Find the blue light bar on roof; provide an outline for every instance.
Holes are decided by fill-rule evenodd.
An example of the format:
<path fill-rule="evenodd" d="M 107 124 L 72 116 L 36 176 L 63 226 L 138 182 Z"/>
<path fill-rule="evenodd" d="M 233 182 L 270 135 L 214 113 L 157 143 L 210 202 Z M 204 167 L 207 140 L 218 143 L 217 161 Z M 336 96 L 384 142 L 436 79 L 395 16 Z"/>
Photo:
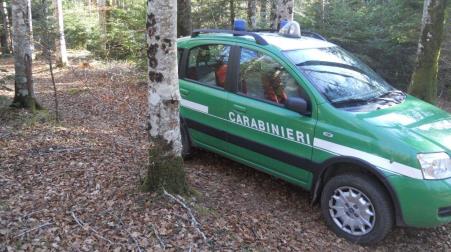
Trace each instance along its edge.
<path fill-rule="evenodd" d="M 281 19 L 283 20 L 280 20 L 279 26 L 279 30 L 283 28 L 289 21 L 285 19 Z"/>
<path fill-rule="evenodd" d="M 247 23 L 245 20 L 241 19 L 235 19 L 234 21 L 233 30 L 238 31 L 246 31 L 246 27 Z"/>

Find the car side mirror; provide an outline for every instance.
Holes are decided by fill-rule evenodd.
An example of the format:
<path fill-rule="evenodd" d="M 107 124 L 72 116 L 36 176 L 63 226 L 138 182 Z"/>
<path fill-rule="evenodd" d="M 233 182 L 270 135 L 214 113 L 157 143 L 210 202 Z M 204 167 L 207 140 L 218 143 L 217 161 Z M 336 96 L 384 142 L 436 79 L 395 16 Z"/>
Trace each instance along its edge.
<path fill-rule="evenodd" d="M 308 116 L 312 114 L 311 113 L 308 109 L 308 103 L 305 99 L 298 97 L 290 97 L 286 100 L 285 105 L 286 108 L 295 112 L 298 112 L 299 114 Z"/>

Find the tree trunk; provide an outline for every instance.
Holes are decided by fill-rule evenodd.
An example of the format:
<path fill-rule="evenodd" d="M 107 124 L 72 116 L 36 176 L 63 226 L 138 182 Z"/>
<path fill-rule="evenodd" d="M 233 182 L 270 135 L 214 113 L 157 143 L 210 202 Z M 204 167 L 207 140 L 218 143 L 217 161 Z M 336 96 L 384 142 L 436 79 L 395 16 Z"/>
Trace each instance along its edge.
<path fill-rule="evenodd" d="M 97 5 L 99 18 L 100 38 L 101 43 L 103 52 L 106 52 L 107 46 L 107 4 L 106 0 L 97 0 Z"/>
<path fill-rule="evenodd" d="M 277 20 L 277 4 L 278 0 L 270 0 L 270 28 L 276 30 L 278 25 Z"/>
<path fill-rule="evenodd" d="M 266 0 L 261 0 L 260 3 L 260 23 L 262 24 L 266 24 L 267 22 L 267 5 L 268 1 Z"/>
<path fill-rule="evenodd" d="M 271 0 L 273 1 L 272 6 L 272 8 L 274 12 L 272 12 L 271 28 L 276 29 L 280 29 L 279 25 L 282 20 L 293 21 L 294 15 L 293 8 L 294 10 L 294 0 Z"/>
<path fill-rule="evenodd" d="M 9 26 L 9 21 L 7 8 L 7 4 L 5 0 L 0 0 L 0 13 L 2 21 L 2 32 L 0 35 L 0 42 L 2 49 L 2 55 L 6 55 L 10 54 L 10 47 Z"/>
<path fill-rule="evenodd" d="M 234 26 L 235 16 L 236 18 L 235 9 L 235 3 L 234 1 L 236 0 L 229 0 L 230 17 L 230 22 L 232 30 Z"/>
<path fill-rule="evenodd" d="M 321 24 L 321 28 L 324 28 L 325 24 L 326 10 L 327 0 L 321 0 L 320 3 L 321 7 L 320 5 L 320 12 Z"/>
<path fill-rule="evenodd" d="M 439 83 L 440 89 L 441 87 L 441 92 L 439 92 L 446 101 L 451 102 L 451 16 L 449 12 L 451 8 L 448 8 L 448 13 L 446 23 L 444 29 L 444 38 L 442 44 L 440 55 Z"/>
<path fill-rule="evenodd" d="M 12 6 L 13 41 L 15 68 L 15 95 L 12 106 L 17 107 L 34 109 L 39 107 L 35 100 L 34 92 L 34 88 L 32 76 L 32 58 L 33 51 L 32 42 L 31 19 L 31 14 L 30 10 L 31 2 L 30 0 L 12 0 L 11 4 Z"/>
<path fill-rule="evenodd" d="M 257 28 L 257 1 L 255 0 L 248 0 L 247 3 L 247 10 L 248 22 L 248 26 L 253 30 Z"/>
<path fill-rule="evenodd" d="M 148 49 L 147 53 L 148 61 L 149 95 L 148 99 L 149 103 L 149 123 L 151 147 L 150 154 L 150 163 L 147 176 L 144 182 L 144 188 L 151 191 L 160 190 L 163 188 L 174 193 L 183 193 L 187 192 L 187 187 L 184 169 L 183 168 L 181 135 L 179 110 L 180 102 L 180 96 L 178 84 L 178 72 L 176 51 L 177 19 L 177 0 L 148 0 L 147 19 L 146 25 L 147 29 L 147 37 Z"/>
<path fill-rule="evenodd" d="M 409 89 L 409 93 L 428 102 L 435 103 L 437 96 L 437 87 L 438 65 L 441 45 L 443 38 L 443 32 L 446 4 L 446 0 L 425 0 L 423 13 L 421 33 L 418 47 L 416 63 Z"/>
<path fill-rule="evenodd" d="M 192 26 L 191 5 L 191 0 L 177 0 L 177 35 L 178 37 L 182 37 L 191 35 L 192 30 Z"/>
<path fill-rule="evenodd" d="M 68 62 L 68 58 L 67 54 L 65 37 L 64 30 L 64 21 L 62 4 L 62 0 L 54 0 L 54 15 L 57 22 L 57 33 L 58 31 L 57 37 L 55 41 L 55 45 L 56 49 L 55 51 L 56 61 L 56 65 L 60 67 L 66 66 Z"/>

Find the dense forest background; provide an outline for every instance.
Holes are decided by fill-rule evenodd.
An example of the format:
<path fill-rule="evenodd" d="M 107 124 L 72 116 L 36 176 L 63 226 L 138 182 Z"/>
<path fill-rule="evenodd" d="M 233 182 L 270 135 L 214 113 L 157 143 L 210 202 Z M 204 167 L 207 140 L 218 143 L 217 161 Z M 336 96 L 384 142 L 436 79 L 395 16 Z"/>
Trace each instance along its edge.
<path fill-rule="evenodd" d="M 422 11 L 424 1 L 418 0 L 407 1 L 401 0 L 346 0 L 338 1 L 316 0 L 295 0 L 295 20 L 301 23 L 302 29 L 319 32 L 329 40 L 356 54 L 397 88 L 406 89 L 412 74 L 419 37 Z M 96 57 L 107 59 L 134 61 L 145 68 L 145 25 L 146 1 L 129 0 L 87 1 L 68 0 L 63 2 L 66 40 L 69 49 L 85 49 L 93 53 Z M 192 28 L 230 28 L 231 21 L 235 18 L 247 19 L 248 13 L 248 0 L 191 0 Z M 441 56 L 439 94 L 444 91 L 447 83 L 451 83 L 451 22 L 449 15 L 445 31 L 445 37 Z M 257 28 L 269 28 L 271 11 L 271 0 L 259 0 L 257 4 Z M 44 2 L 34 0 L 33 5 L 33 19 L 39 20 L 42 7 Z M 39 26 L 35 32 L 39 38 Z"/>

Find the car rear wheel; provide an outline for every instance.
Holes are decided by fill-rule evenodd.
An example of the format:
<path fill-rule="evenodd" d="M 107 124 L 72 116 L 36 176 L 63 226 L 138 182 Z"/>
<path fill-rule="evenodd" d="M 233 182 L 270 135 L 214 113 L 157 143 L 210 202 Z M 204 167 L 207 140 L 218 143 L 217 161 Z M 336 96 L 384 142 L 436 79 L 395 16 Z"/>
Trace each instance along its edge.
<path fill-rule="evenodd" d="M 321 199 L 321 211 L 329 227 L 338 235 L 352 242 L 364 245 L 374 244 L 382 240 L 389 233 L 393 226 L 394 220 L 393 211 L 390 201 L 384 188 L 372 178 L 368 176 L 360 174 L 344 174 L 331 178 L 324 187 Z"/>

